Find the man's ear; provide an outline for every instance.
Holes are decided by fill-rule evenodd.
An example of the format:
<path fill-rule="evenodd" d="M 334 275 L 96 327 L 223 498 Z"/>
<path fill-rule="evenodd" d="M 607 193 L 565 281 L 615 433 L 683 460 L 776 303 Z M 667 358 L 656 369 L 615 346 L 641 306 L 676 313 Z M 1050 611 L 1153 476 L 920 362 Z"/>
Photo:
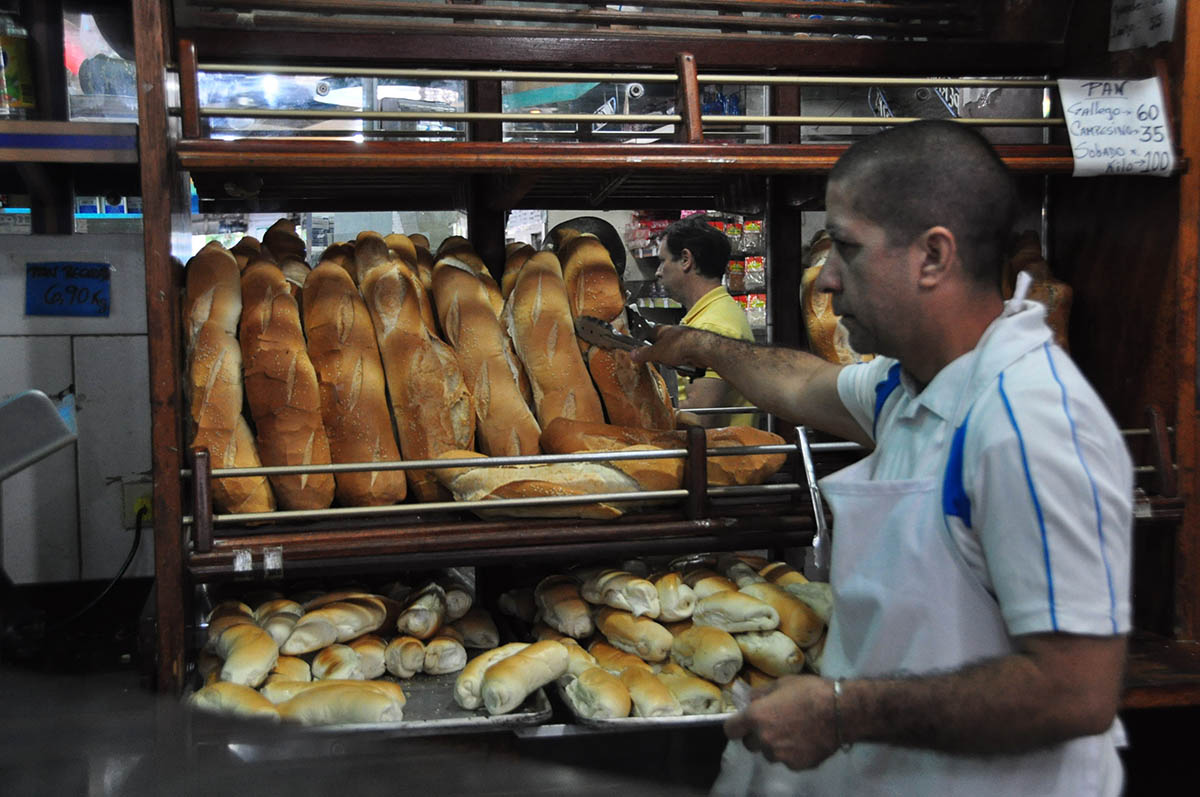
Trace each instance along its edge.
<path fill-rule="evenodd" d="M 930 228 L 920 235 L 914 245 L 920 260 L 918 279 L 918 286 L 922 288 L 932 288 L 945 279 L 954 271 L 953 267 L 958 263 L 957 242 L 952 231 L 942 225 Z"/>
<path fill-rule="evenodd" d="M 681 266 L 681 270 L 686 273 L 691 271 L 695 266 L 695 260 L 690 250 L 691 249 L 684 248 L 681 253 L 679 260 Z"/>

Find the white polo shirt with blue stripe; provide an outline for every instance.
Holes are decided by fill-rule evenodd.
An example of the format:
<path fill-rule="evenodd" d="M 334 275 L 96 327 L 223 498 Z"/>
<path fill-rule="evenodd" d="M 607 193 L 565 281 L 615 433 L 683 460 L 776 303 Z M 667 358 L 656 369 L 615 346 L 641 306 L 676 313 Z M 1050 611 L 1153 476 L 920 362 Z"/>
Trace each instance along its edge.
<path fill-rule="evenodd" d="M 873 479 L 888 480 L 936 477 L 940 480 L 945 524 L 970 568 L 998 602 L 1010 635 L 1046 632 L 1111 635 L 1130 631 L 1130 581 L 1133 471 L 1126 445 L 1112 416 L 1067 354 L 1053 343 L 1042 305 L 1027 300 L 1018 312 L 1000 319 L 975 368 L 972 351 L 947 364 L 920 392 L 895 359 L 881 358 L 844 368 L 837 379 L 840 398 L 856 420 L 877 443 Z"/>

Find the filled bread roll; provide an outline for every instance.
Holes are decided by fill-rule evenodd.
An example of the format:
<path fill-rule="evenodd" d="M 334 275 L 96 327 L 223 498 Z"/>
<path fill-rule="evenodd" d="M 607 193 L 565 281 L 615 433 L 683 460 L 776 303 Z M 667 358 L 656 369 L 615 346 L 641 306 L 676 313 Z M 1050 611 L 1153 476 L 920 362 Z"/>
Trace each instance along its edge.
<path fill-rule="evenodd" d="M 541 581 L 535 589 L 534 596 L 542 619 L 547 625 L 568 636 L 578 639 L 586 638 L 593 633 L 594 628 L 587 604 L 582 598 L 575 582 L 567 576 L 549 576 Z"/>
<path fill-rule="evenodd" d="M 513 642 L 493 649 L 480 654 L 469 661 L 457 677 L 454 689 L 454 700 L 460 707 L 471 710 L 477 709 L 483 705 L 481 691 L 484 674 L 490 666 L 529 647 L 529 643 Z"/>
<path fill-rule="evenodd" d="M 499 632 L 495 622 L 488 611 L 479 606 L 471 609 L 462 617 L 457 620 L 452 624 L 455 629 L 462 634 L 463 642 L 466 647 L 488 649 L 496 647 L 499 643 Z"/>
<path fill-rule="evenodd" d="M 321 412 L 320 394 L 315 370 L 308 356 L 297 303 L 281 270 L 273 264 L 259 263 L 248 267 L 241 277 L 244 306 L 239 331 L 242 353 L 246 397 L 257 431 L 256 442 L 262 462 L 269 466 L 330 464 L 330 452 Z M 334 481 L 331 473 L 269 476 L 279 507 L 290 510 L 323 509 L 333 503 Z"/>
<path fill-rule="evenodd" d="M 317 375 L 322 417 L 329 443 L 333 463 L 394 462 L 400 459 L 386 396 L 385 378 L 373 324 L 367 307 L 348 272 L 333 262 L 325 261 L 308 274 L 302 294 L 304 326 L 309 356 Z M 406 475 L 402 470 L 335 473 L 335 493 L 340 504 L 347 506 L 368 506 L 387 505 L 404 500 L 407 493 Z"/>
<path fill-rule="evenodd" d="M 609 719 L 622 718 L 629 715 L 632 704 L 629 690 L 620 678 L 597 666 L 592 666 L 582 671 L 565 686 L 563 691 L 566 699 L 575 713 L 581 717 L 595 719 Z"/>
<path fill-rule="evenodd" d="M 405 459 L 431 459 L 448 450 L 470 450 L 474 448 L 475 413 L 473 400 L 466 384 L 461 366 L 452 349 L 429 332 L 422 322 L 419 301 L 411 281 L 401 271 L 402 265 L 392 264 L 369 271 L 362 284 L 362 292 L 370 313 L 378 342 L 397 428 L 401 453 Z M 421 501 L 445 500 L 449 494 L 428 471 L 408 470 L 409 486 Z"/>
<path fill-rule="evenodd" d="M 251 687 L 231 682 L 217 681 L 194 692 L 188 699 L 189 706 L 195 709 L 208 712 L 266 720 L 270 722 L 279 722 L 280 716 L 278 709 L 274 704 Z"/>
<path fill-rule="evenodd" d="M 508 713 L 520 705 L 529 694 L 563 675 L 567 670 L 568 656 L 566 648 L 557 641 L 537 642 L 516 653 L 493 664 L 485 671 L 481 688 L 481 694 L 485 708 L 492 715 Z"/>
<path fill-rule="evenodd" d="M 310 664 L 302 658 L 289 656 L 279 656 L 274 667 L 268 677 L 265 683 L 272 683 L 276 681 L 308 682 L 312 680 L 312 676 Z"/>
<path fill-rule="evenodd" d="M 667 686 L 653 673 L 637 668 L 630 667 L 621 672 L 619 678 L 629 691 L 632 704 L 632 715 L 640 717 L 656 717 L 679 716 L 684 712 L 678 701 Z"/>
<path fill-rule="evenodd" d="M 659 599 L 660 609 L 659 620 L 664 623 L 685 620 L 691 617 L 697 599 L 694 591 L 683 580 L 681 575 L 676 572 L 668 572 L 656 578 L 653 582 Z"/>
<path fill-rule="evenodd" d="M 736 583 L 712 570 L 699 568 L 685 573 L 683 577 L 685 583 L 692 589 L 698 600 L 719 592 L 727 591 L 736 592 L 738 588 Z"/>
<path fill-rule="evenodd" d="M 474 604 L 474 596 L 471 589 L 454 578 L 450 577 L 439 578 L 437 583 L 442 587 L 445 597 L 446 609 L 445 622 L 454 622 L 466 616 Z"/>
<path fill-rule="evenodd" d="M 399 678 L 410 678 L 423 670 L 425 654 L 423 642 L 415 637 L 405 635 L 396 637 L 389 642 L 385 650 L 384 657 L 385 667 L 388 673 Z"/>
<path fill-rule="evenodd" d="M 549 422 L 560 417 L 601 423 L 604 419 L 603 409 L 579 349 L 558 258 L 553 253 L 542 251 L 531 256 L 521 269 L 512 292 L 505 305 L 505 320 L 516 351 L 530 379 L 539 425 L 544 429 Z"/>
<path fill-rule="evenodd" d="M 726 684 L 733 680 L 743 664 L 743 655 L 734 637 L 728 633 L 708 626 L 697 625 L 674 638 L 671 650 L 671 658 L 678 664 L 694 673 L 717 683 Z"/>
<path fill-rule="evenodd" d="M 474 399 L 477 441 L 481 452 L 493 456 L 516 456 L 540 453 L 538 441 L 541 429 L 522 393 L 520 385 L 522 366 L 505 342 L 505 334 L 494 312 L 482 281 L 468 265 L 449 256 L 436 264 L 433 275 L 433 290 L 439 318 L 447 340 L 454 349 Z"/>
<path fill-rule="evenodd" d="M 636 616 L 645 616 L 652 619 L 660 616 L 660 601 L 655 585 L 645 579 L 637 577 L 626 571 L 611 569 L 602 569 L 586 574 L 581 583 L 581 596 L 589 602 L 627 611 Z"/>
<path fill-rule="evenodd" d="M 424 671 L 432 676 L 461 671 L 467 663 L 467 655 L 466 650 L 461 640 L 447 635 L 439 635 L 428 642 L 425 647 Z M 443 634 L 447 629 L 443 629 L 438 633 Z"/>
<path fill-rule="evenodd" d="M 720 591 L 698 600 L 692 619 L 697 626 L 710 626 L 731 633 L 750 631 L 774 630 L 779 627 L 779 615 L 775 608 L 759 599 L 741 592 Z"/>
<path fill-rule="evenodd" d="M 619 649 L 608 643 L 597 640 L 590 644 L 587 650 L 593 656 L 597 665 L 614 674 L 618 675 L 626 669 L 631 668 L 641 669 L 653 673 L 653 667 L 638 656 Z"/>
<path fill-rule="evenodd" d="M 700 715 L 722 713 L 723 705 L 721 690 L 713 683 L 695 675 L 674 662 L 666 662 L 658 673 L 659 679 L 666 685 L 679 703 L 685 715 Z"/>
<path fill-rule="evenodd" d="M 279 713 L 282 719 L 306 725 L 332 725 L 381 722 L 400 722 L 403 718 L 403 703 L 367 685 L 380 682 L 363 681 L 356 684 L 339 683 L 305 690 L 278 706 Z"/>
<path fill-rule="evenodd" d="M 381 637 L 373 634 L 368 634 L 349 641 L 348 646 L 359 655 L 359 669 L 364 679 L 370 680 L 383 676 L 386 671 L 385 656 L 387 644 Z"/>
<path fill-rule="evenodd" d="M 763 582 L 749 584 L 742 588 L 741 592 L 756 598 L 773 607 L 779 616 L 779 630 L 801 647 L 806 647 L 816 642 L 824 629 L 825 623 L 808 605 L 787 591 L 773 584 Z"/>
<path fill-rule="evenodd" d="M 279 652 L 279 647 L 266 631 L 251 623 L 234 625 L 227 628 L 217 638 L 214 652 L 223 659 L 219 680 L 255 687 L 261 685 L 275 665 Z"/>
<path fill-rule="evenodd" d="M 611 644 L 620 649 L 636 655 L 649 662 L 661 661 L 667 657 L 672 647 L 673 637 L 663 626 L 652 620 L 645 618 L 638 618 L 627 612 L 607 607 L 597 610 L 594 619 L 596 626 Z"/>
<path fill-rule="evenodd" d="M 346 645 L 334 644 L 323 649 L 312 659 L 312 672 L 314 679 L 321 680 L 328 679 L 355 680 L 364 680 L 364 674 L 360 665 L 360 656 L 354 649 Z"/>
<path fill-rule="evenodd" d="M 745 660 L 761 671 L 774 677 L 798 673 L 802 670 L 805 662 L 804 654 L 792 639 L 780 631 L 765 631 L 740 633 L 734 636 Z"/>
<path fill-rule="evenodd" d="M 423 640 L 431 639 L 443 625 L 446 613 L 445 592 L 440 585 L 432 583 L 413 595 L 397 620 L 397 630 L 402 634 L 408 634 Z"/>

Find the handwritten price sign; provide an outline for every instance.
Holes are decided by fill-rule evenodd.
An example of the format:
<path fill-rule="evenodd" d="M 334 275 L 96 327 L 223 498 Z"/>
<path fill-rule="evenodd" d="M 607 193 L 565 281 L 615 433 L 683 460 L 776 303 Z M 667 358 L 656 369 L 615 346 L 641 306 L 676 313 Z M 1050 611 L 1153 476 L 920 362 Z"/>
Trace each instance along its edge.
<path fill-rule="evenodd" d="M 1175 170 L 1176 160 L 1161 87 L 1157 79 L 1140 80 L 1088 80 L 1060 79 L 1058 83 L 1073 154 L 1075 176 L 1117 175 L 1141 175 L 1168 176 Z"/>
<path fill-rule="evenodd" d="M 1110 51 L 1122 50 L 1148 46 L 1173 39 L 1176 20 L 1177 0 L 1113 0 L 1111 8 L 1109 46 Z"/>
<path fill-rule="evenodd" d="M 111 300 L 110 284 L 111 266 L 106 263 L 82 262 L 40 262 L 26 264 L 26 315 L 108 317 Z"/>

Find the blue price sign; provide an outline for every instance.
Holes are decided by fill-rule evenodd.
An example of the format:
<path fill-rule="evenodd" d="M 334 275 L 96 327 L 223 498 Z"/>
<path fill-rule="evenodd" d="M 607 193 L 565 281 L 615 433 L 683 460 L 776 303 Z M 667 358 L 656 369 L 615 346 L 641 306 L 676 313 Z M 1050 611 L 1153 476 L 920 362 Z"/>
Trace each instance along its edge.
<path fill-rule="evenodd" d="M 26 264 L 26 315 L 108 317 L 111 300 L 111 267 L 108 263 L 86 262 L 40 262 Z"/>

